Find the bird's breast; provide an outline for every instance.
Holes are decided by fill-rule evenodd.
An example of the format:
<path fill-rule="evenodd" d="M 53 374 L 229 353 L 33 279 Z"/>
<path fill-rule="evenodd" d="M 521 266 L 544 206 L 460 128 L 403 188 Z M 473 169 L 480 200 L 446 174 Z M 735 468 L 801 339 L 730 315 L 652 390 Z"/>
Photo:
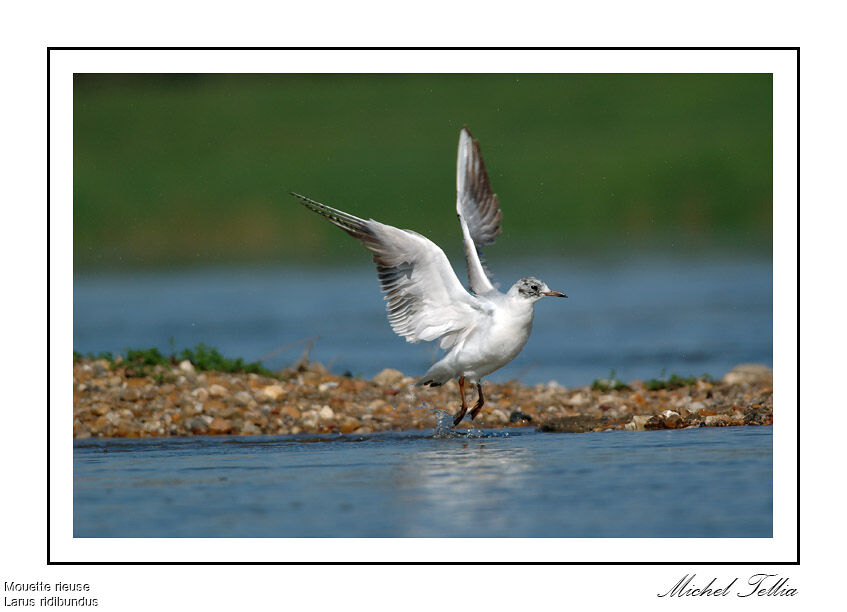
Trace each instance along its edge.
<path fill-rule="evenodd" d="M 517 312 L 503 309 L 498 309 L 493 315 L 488 326 L 473 338 L 473 348 L 466 354 L 481 368 L 492 371 L 504 365 L 516 357 L 525 344 L 530 334 L 532 326 L 532 311 L 518 310 Z"/>
<path fill-rule="evenodd" d="M 532 328 L 533 314 L 532 310 L 506 313 L 502 313 L 494 319 L 490 332 L 490 342 L 497 345 L 513 347 L 518 351 L 523 347 L 529 336 Z"/>

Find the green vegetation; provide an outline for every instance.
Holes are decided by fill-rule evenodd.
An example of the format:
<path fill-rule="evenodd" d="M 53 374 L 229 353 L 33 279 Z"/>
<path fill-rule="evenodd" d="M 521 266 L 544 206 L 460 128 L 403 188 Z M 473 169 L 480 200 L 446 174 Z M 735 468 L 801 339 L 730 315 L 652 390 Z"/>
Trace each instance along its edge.
<path fill-rule="evenodd" d="M 709 375 L 705 374 L 699 377 L 692 376 L 682 377 L 676 374 L 671 374 L 670 378 L 665 378 L 663 374 L 662 379 L 652 379 L 645 381 L 645 387 L 651 391 L 663 389 L 674 389 L 682 387 L 695 385 L 698 380 L 703 380 L 707 382 L 713 382 L 714 379 Z"/>
<path fill-rule="evenodd" d="M 604 392 L 609 391 L 616 391 L 621 390 L 626 391 L 630 390 L 630 387 L 622 381 L 616 377 L 615 369 L 611 369 L 608 377 L 604 379 L 595 379 L 592 384 L 592 389 Z"/>
<path fill-rule="evenodd" d="M 95 360 L 105 360 L 111 362 L 113 362 L 115 359 L 112 353 L 107 351 L 106 352 L 92 353 L 90 352 L 84 355 L 74 350 L 73 353 L 73 358 L 74 362 L 77 362 L 84 358 Z"/>
<path fill-rule="evenodd" d="M 173 359 L 164 357 L 157 348 L 152 348 L 141 350 L 127 350 L 124 360 L 127 364 L 132 364 L 140 367 L 162 365 L 170 365 L 174 363 Z"/>
<path fill-rule="evenodd" d="M 255 373 L 267 376 L 276 376 L 272 371 L 262 366 L 260 362 L 245 362 L 242 358 L 232 359 L 223 357 L 216 348 L 200 343 L 194 348 L 182 350 L 178 355 L 174 352 L 165 357 L 157 348 L 143 349 L 126 349 L 124 355 L 113 356 L 110 352 L 84 355 L 73 351 L 74 363 L 83 358 L 108 361 L 113 367 L 119 365 L 126 368 L 128 376 L 153 376 L 157 382 L 172 382 L 173 376 L 165 368 L 169 368 L 184 360 L 189 360 L 198 371 L 210 370 L 231 373 Z"/>
<path fill-rule="evenodd" d="M 212 370 L 231 373 L 238 372 L 255 373 L 270 376 L 274 374 L 271 371 L 264 367 L 258 362 L 245 363 L 242 358 L 233 359 L 225 358 L 219 353 L 217 349 L 206 347 L 202 342 L 193 349 L 185 349 L 179 355 L 179 360 L 189 360 L 198 370 Z"/>
<path fill-rule="evenodd" d="M 667 378 L 663 370 L 659 379 L 650 379 L 644 382 L 644 386 L 649 390 L 653 391 L 663 389 L 676 389 L 685 386 L 691 386 L 696 384 L 699 379 L 708 382 L 714 382 L 714 379 L 708 374 L 704 374 L 698 377 L 693 376 L 683 377 L 674 373 Z M 599 379 L 595 379 L 592 384 L 593 389 L 601 392 L 614 391 L 628 391 L 632 389 L 617 377 L 614 368 L 607 378 Z"/>
<path fill-rule="evenodd" d="M 279 376 L 257 362 L 246 362 L 241 358 L 234 359 L 223 357 L 216 348 L 200 343 L 192 349 L 185 349 L 177 353 L 172 349 L 171 355 L 165 356 L 157 348 L 143 349 L 125 349 L 125 355 L 114 356 L 108 352 L 82 354 L 73 350 L 73 358 L 75 363 L 84 358 L 109 361 L 111 367 L 120 366 L 126 368 L 128 376 L 153 376 L 158 383 L 171 382 L 176 379 L 170 371 L 171 367 L 184 360 L 190 361 L 196 370 L 232 373 L 253 373 L 275 377 Z M 647 380 L 644 384 L 648 390 L 672 389 L 694 385 L 699 380 L 714 382 L 713 378 L 708 373 L 697 377 L 693 376 L 683 377 L 674 373 L 667 378 L 663 370 L 661 378 Z M 607 378 L 593 380 L 592 389 L 602 392 L 613 391 L 630 391 L 630 387 L 616 376 L 616 372 L 612 368 Z M 355 378 L 361 378 L 362 374 L 356 374 Z"/>
<path fill-rule="evenodd" d="M 503 203 L 504 233 L 491 258 L 529 248 L 554 252 L 640 248 L 658 251 L 739 245 L 769 251 L 772 247 L 772 79 L 770 74 L 300 75 L 82 75 L 75 75 L 73 119 L 74 269 L 276 261 L 304 264 L 318 258 L 347 258 L 360 247 L 326 222 L 302 208 L 287 192 L 293 190 L 364 217 L 414 229 L 460 253 L 452 207 L 455 199 L 455 153 L 460 126 L 467 124 L 481 144 L 493 186 Z"/>

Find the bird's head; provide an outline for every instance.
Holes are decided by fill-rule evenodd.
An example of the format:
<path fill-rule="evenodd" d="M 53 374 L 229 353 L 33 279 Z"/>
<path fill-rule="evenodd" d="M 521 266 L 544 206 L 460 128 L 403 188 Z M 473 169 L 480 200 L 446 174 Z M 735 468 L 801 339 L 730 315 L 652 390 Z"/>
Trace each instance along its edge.
<path fill-rule="evenodd" d="M 550 289 L 543 281 L 533 277 L 525 277 L 516 282 L 511 288 L 508 293 L 510 296 L 530 300 L 534 302 L 544 297 L 568 297 L 564 293 Z"/>

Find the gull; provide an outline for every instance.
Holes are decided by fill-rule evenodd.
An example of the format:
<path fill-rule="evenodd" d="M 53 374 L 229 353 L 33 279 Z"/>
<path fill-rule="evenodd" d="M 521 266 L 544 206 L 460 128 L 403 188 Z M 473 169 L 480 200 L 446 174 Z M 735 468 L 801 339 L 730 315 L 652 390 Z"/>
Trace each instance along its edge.
<path fill-rule="evenodd" d="M 385 299 L 388 319 L 393 331 L 412 343 L 437 340 L 446 354 L 430 368 L 415 384 L 437 386 L 456 378 L 462 402 L 452 424 L 458 425 L 469 410 L 464 391 L 466 382 L 477 387 L 477 401 L 469 414 L 473 421 L 485 403 L 481 379 L 516 358 L 527 341 L 532 328 L 534 304 L 543 297 L 567 297 L 563 292 L 551 290 L 543 281 L 531 276 L 520 279 L 505 293 L 500 292 L 492 282 L 480 248 L 493 244 L 501 231 L 501 215 L 498 196 L 492 192 L 478 142 L 473 139 L 467 127 L 462 127 L 459 140 L 457 168 L 457 214 L 462 232 L 470 292 L 461 284 L 442 249 L 419 233 L 387 225 L 371 219 L 365 220 L 292 192 L 306 207 L 319 214 L 357 239 L 372 253 Z"/>

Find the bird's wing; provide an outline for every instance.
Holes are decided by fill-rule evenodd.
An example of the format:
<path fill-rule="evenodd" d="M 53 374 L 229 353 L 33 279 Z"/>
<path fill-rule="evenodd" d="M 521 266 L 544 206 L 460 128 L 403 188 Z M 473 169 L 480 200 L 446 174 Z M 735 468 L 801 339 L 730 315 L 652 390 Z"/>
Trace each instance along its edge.
<path fill-rule="evenodd" d="M 371 251 L 385 297 L 388 319 L 394 331 L 411 342 L 428 341 L 441 339 L 441 348 L 450 348 L 471 328 L 484 307 L 479 300 L 465 290 L 456 276 L 444 252 L 430 240 L 410 230 L 403 230 L 371 220 L 364 220 L 317 202 L 299 194 L 292 193 L 301 199 L 306 207 L 321 215 L 360 241 Z"/>
<path fill-rule="evenodd" d="M 495 238 L 501 233 L 500 221 L 502 217 L 497 196 L 492 192 L 478 142 L 473 139 L 467 127 L 463 127 L 460 133 L 457 164 L 457 211 L 462 229 L 469 281 L 472 290 L 479 295 L 487 293 L 495 289 L 481 253 L 481 247 L 495 243 Z"/>

